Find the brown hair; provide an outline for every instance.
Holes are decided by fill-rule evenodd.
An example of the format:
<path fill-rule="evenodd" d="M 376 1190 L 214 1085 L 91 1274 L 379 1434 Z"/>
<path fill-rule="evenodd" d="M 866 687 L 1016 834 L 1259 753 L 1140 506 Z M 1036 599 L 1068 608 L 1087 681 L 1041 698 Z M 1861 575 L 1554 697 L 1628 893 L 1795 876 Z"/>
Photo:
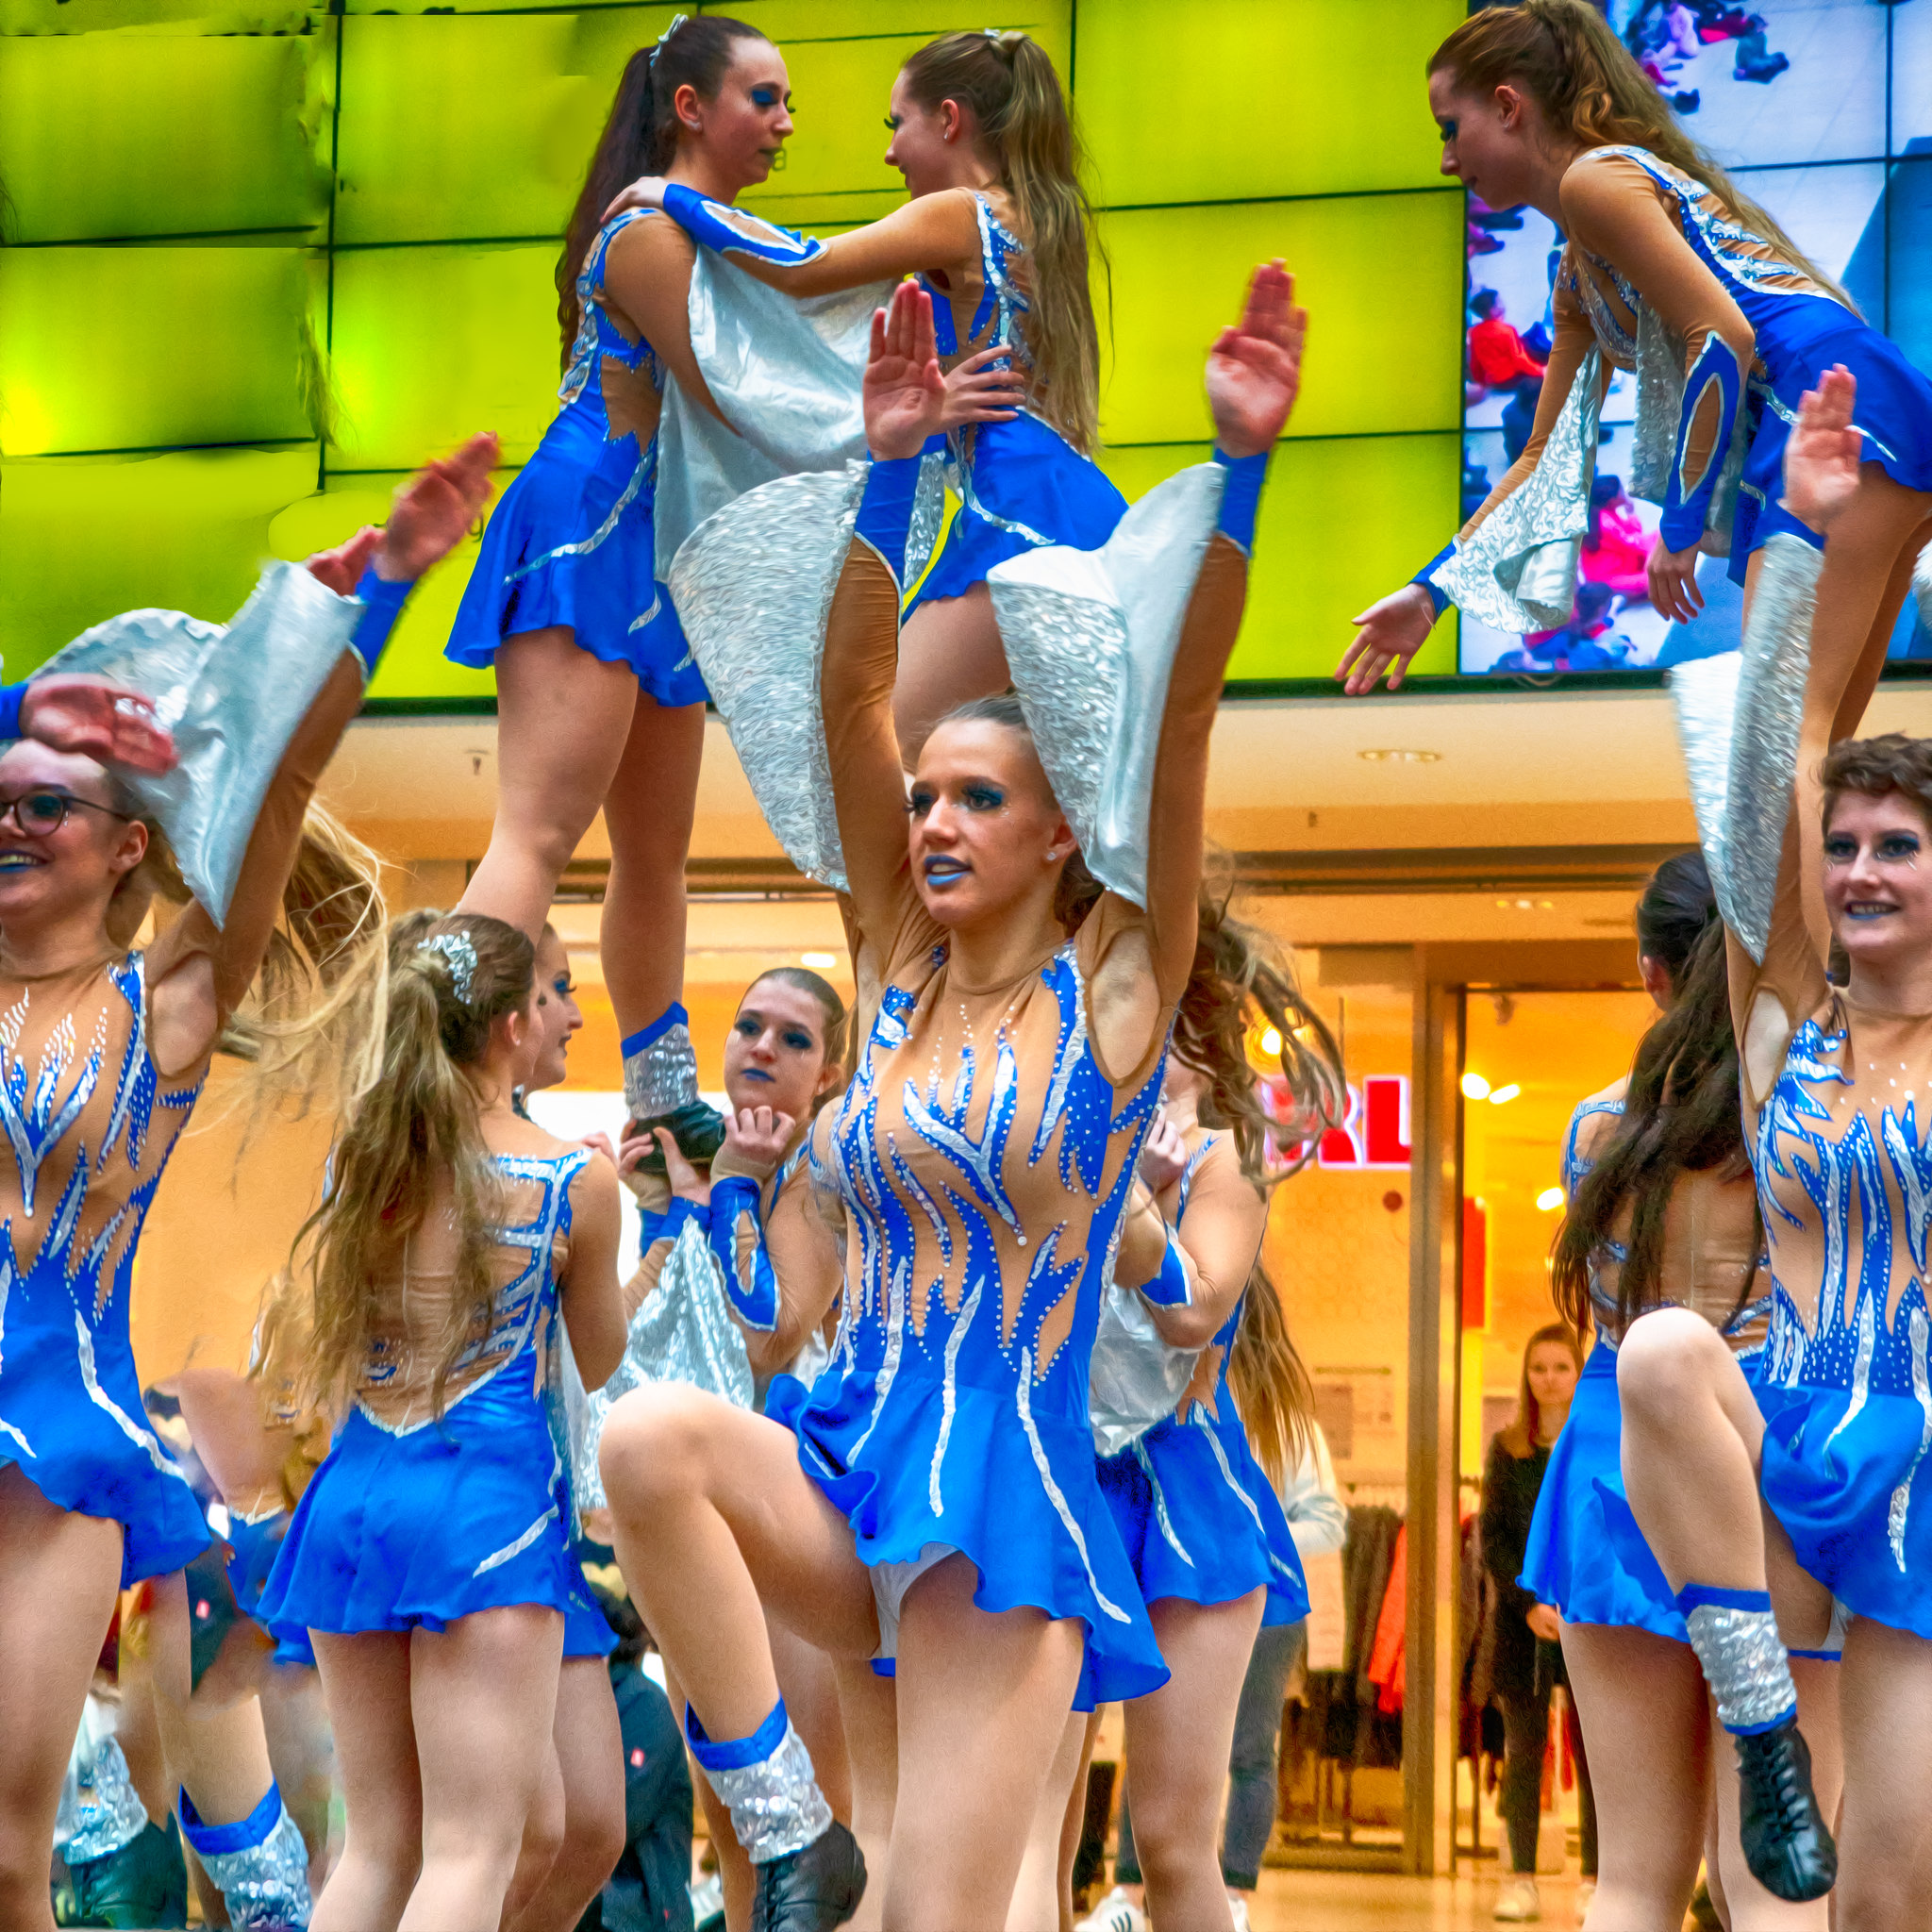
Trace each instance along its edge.
<path fill-rule="evenodd" d="M 734 58 L 733 46 L 741 39 L 767 40 L 761 28 L 721 14 L 684 17 L 664 40 L 632 53 L 623 72 L 610 110 L 570 219 L 555 274 L 564 366 L 567 370 L 581 319 L 575 283 L 604 221 L 602 212 L 624 188 L 641 175 L 663 175 L 675 158 L 679 129 L 673 105 L 678 88 L 690 84 L 702 100 L 714 100 Z"/>
<path fill-rule="evenodd" d="M 1875 798 L 1896 794 L 1908 801 L 1927 825 L 1932 828 L 1932 740 L 1890 733 L 1870 738 L 1840 741 L 1830 749 L 1819 769 L 1823 794 L 1821 826 L 1827 831 L 1839 801 L 1849 792 Z"/>
<path fill-rule="evenodd" d="M 1272 1481 L 1280 1487 L 1314 1436 L 1314 1400 L 1312 1383 L 1291 1337 L 1277 1289 L 1264 1264 L 1257 1260 L 1247 1283 L 1241 1320 L 1227 1364 L 1229 1385 L 1255 1454 Z"/>
<path fill-rule="evenodd" d="M 453 1184 L 458 1249 L 431 1396 L 439 1414 L 446 1380 L 466 1348 L 488 1331 L 494 1310 L 493 1254 L 501 1209 L 501 1179 L 482 1136 L 471 1070 L 487 1050 L 495 1021 L 527 1005 L 534 986 L 534 950 L 526 935 L 493 917 L 426 910 L 408 914 L 391 925 L 388 948 L 389 980 L 379 1076 L 349 1108 L 334 1149 L 330 1191 L 296 1237 L 294 1275 L 307 1293 L 308 1347 L 299 1399 L 337 1407 L 364 1367 L 381 1298 L 407 1273 L 408 1245 L 430 1207 L 439 1170 L 447 1170 Z M 475 959 L 466 974 L 433 941 L 465 941 Z"/>
<path fill-rule="evenodd" d="M 1638 145 L 1707 188 L 1741 225 L 1766 239 L 1785 259 L 1853 308 L 1849 296 L 1807 258 L 1768 211 L 1742 193 L 1713 158 L 1683 131 L 1664 99 L 1599 11 L 1584 0 L 1521 0 L 1517 6 L 1492 6 L 1474 14 L 1447 36 L 1428 60 L 1427 73 L 1449 71 L 1461 91 L 1482 93 L 1505 84 L 1516 84 L 1536 102 L 1553 129 L 1588 146 Z"/>
<path fill-rule="evenodd" d="M 1541 1411 L 1529 1382 L 1528 1366 L 1530 1356 L 1539 1346 L 1551 1344 L 1566 1347 L 1580 1377 L 1583 1367 L 1583 1354 L 1577 1335 L 1566 1323 L 1548 1324 L 1535 1331 L 1524 1345 L 1516 1415 L 1497 1437 L 1507 1453 L 1520 1459 L 1526 1458 L 1540 1441 L 1541 1430 Z"/>
<path fill-rule="evenodd" d="M 849 1013 L 836 989 L 818 974 L 805 967 L 784 965 L 768 970 L 749 986 L 740 1002 L 741 1008 L 757 986 L 772 979 L 810 995 L 822 1009 L 822 1039 L 824 1064 L 845 1070 Z M 811 1108 L 814 1114 L 837 1094 L 837 1088 L 816 1095 Z"/>
<path fill-rule="evenodd" d="M 1025 223 L 1030 270 L 1026 288 L 1031 309 L 1021 325 L 1031 358 L 1031 401 L 1076 449 L 1090 456 L 1098 444 L 1099 350 L 1090 281 L 1090 253 L 1106 260 L 1091 232 L 1091 207 L 1079 177 L 1082 151 L 1052 60 L 1037 42 L 1023 32 L 961 31 L 943 35 L 912 53 L 902 69 L 912 97 L 930 112 L 949 99 L 972 110 L 999 161 L 1000 181 Z"/>

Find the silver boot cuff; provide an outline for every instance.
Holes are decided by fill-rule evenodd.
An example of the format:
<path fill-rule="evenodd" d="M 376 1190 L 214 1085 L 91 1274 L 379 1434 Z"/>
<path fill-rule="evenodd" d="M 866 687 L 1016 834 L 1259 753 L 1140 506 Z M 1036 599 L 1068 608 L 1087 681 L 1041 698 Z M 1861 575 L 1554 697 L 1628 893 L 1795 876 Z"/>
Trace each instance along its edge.
<path fill-rule="evenodd" d="M 285 1804 L 272 1830 L 258 1844 L 225 1854 L 196 1852 L 201 1863 L 222 1892 L 233 1926 L 240 1932 L 307 1932 L 312 1910 L 307 1845 Z"/>
<path fill-rule="evenodd" d="M 91 1783 L 64 1790 L 56 1837 L 64 1861 L 71 1867 L 108 1857 L 133 1842 L 145 1828 L 150 1819 L 132 1785 L 125 1760 L 117 1740 L 110 1735 L 100 1741 L 93 1759 Z"/>
<path fill-rule="evenodd" d="M 1773 1612 L 1701 1604 L 1689 1610 L 1686 1618 L 1691 1645 L 1714 1697 L 1721 1724 L 1731 1732 L 1761 1730 L 1796 1711 L 1796 1691 Z"/>
<path fill-rule="evenodd" d="M 704 1774 L 730 1811 L 735 1832 L 752 1864 L 766 1863 L 806 1848 L 831 1827 L 832 1812 L 818 1786 L 808 1749 L 789 1720 L 783 1740 L 769 1757 L 753 1765 L 730 1770 L 706 1770 Z"/>
<path fill-rule="evenodd" d="M 624 1083 L 626 1108 L 633 1119 L 647 1120 L 662 1117 L 698 1098 L 694 1050 L 688 1025 L 675 1022 L 647 1046 L 624 1057 Z"/>

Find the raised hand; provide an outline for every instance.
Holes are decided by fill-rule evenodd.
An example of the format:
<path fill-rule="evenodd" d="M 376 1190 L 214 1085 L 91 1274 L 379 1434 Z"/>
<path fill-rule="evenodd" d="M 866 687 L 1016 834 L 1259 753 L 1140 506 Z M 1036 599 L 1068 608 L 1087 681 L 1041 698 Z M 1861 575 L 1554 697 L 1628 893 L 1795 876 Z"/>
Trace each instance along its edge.
<path fill-rule="evenodd" d="M 927 439 L 941 427 L 947 390 L 938 363 L 930 297 L 913 282 L 902 281 L 894 290 L 890 308 L 874 312 L 870 357 L 861 386 L 867 445 L 874 458 L 889 460 L 918 455 Z"/>
<path fill-rule="evenodd" d="M 341 596 L 351 596 L 382 540 L 382 530 L 375 525 L 363 525 L 355 535 L 334 549 L 314 554 L 306 559 L 304 567 L 328 589 Z"/>
<path fill-rule="evenodd" d="M 501 453 L 496 436 L 486 432 L 474 436 L 450 457 L 428 464 L 397 491 L 373 563 L 378 574 L 392 582 L 413 582 L 455 547 L 476 521 L 490 494 L 490 476 Z"/>
<path fill-rule="evenodd" d="M 741 1108 L 726 1116 L 724 1141 L 720 1155 L 728 1154 L 735 1167 L 765 1179 L 775 1170 L 782 1158 L 795 1124 L 791 1116 L 767 1107 Z"/>
<path fill-rule="evenodd" d="M 1184 1136 L 1163 1112 L 1156 1117 L 1143 1142 L 1139 1163 L 1139 1177 L 1150 1191 L 1157 1195 L 1181 1177 L 1187 1166 L 1188 1151 Z"/>
<path fill-rule="evenodd" d="M 1281 435 L 1298 392 L 1301 358 L 1307 323 L 1307 312 L 1293 304 L 1294 281 L 1278 259 L 1258 266 L 1252 275 L 1240 322 L 1223 331 L 1208 353 L 1206 381 L 1219 447 L 1229 457 L 1241 458 L 1266 451 Z"/>
<path fill-rule="evenodd" d="M 603 212 L 599 225 L 609 223 L 621 213 L 636 209 L 661 210 L 664 205 L 665 190 L 668 184 L 664 177 L 645 175 L 638 178 L 617 195 Z"/>
<path fill-rule="evenodd" d="M 1372 691 L 1386 670 L 1390 690 L 1399 689 L 1410 659 L 1425 641 L 1436 622 L 1435 604 L 1422 585 L 1411 583 L 1375 603 L 1352 620 L 1358 627 L 1356 638 L 1343 656 L 1335 675 L 1345 680 L 1345 694 L 1359 695 Z"/>
<path fill-rule="evenodd" d="M 1013 421 L 1026 394 L 1026 379 L 1012 364 L 1012 349 L 996 344 L 959 361 L 945 376 L 945 398 L 941 427 L 949 430 L 971 423 Z"/>
<path fill-rule="evenodd" d="M 158 724 L 150 701 L 126 688 L 96 676 L 58 673 L 32 678 L 22 696 L 21 732 L 59 751 L 77 754 L 149 774 L 165 774 L 177 762 L 173 737 Z"/>
<path fill-rule="evenodd" d="M 1857 490 L 1864 438 L 1852 423 L 1857 380 L 1841 363 L 1822 375 L 1819 390 L 1802 395 L 1797 424 L 1791 430 L 1786 445 L 1784 507 L 1811 528 L 1823 532 L 1849 507 Z"/>

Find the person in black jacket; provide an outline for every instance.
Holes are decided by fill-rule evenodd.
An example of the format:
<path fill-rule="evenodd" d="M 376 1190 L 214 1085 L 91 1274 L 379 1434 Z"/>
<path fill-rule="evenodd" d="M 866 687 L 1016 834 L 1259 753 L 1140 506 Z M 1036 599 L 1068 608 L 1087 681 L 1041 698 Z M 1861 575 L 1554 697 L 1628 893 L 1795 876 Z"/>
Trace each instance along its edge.
<path fill-rule="evenodd" d="M 1541 1916 L 1535 1879 L 1541 1785 L 1552 1688 L 1563 1679 L 1557 1614 L 1519 1584 L 1529 1527 L 1553 1444 L 1567 1417 L 1581 1367 L 1580 1344 L 1567 1325 L 1554 1323 L 1535 1332 L 1525 1345 L 1517 1415 L 1491 1441 L 1485 1473 L 1481 1516 L 1482 1557 L 1491 1579 L 1490 1678 L 1492 1695 L 1503 1716 L 1507 1747 L 1498 1803 L 1508 1833 L 1514 1879 L 1502 1887 L 1493 1913 L 1499 1921 L 1525 1921 Z M 1594 1811 L 1578 1732 L 1573 1723 L 1569 1730 L 1578 1770 L 1583 1869 L 1586 1881 L 1594 1879 Z"/>

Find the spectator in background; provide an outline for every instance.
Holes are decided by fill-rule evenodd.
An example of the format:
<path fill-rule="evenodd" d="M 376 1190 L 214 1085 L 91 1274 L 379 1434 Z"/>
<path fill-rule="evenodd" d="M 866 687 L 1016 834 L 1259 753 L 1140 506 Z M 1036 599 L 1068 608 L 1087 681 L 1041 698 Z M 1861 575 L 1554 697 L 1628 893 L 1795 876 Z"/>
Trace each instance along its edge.
<path fill-rule="evenodd" d="M 1617 475 L 1598 475 L 1591 484 L 1590 526 L 1584 537 L 1578 567 L 1583 582 L 1600 586 L 1630 604 L 1648 601 L 1647 560 L 1655 540 L 1643 525 Z"/>
<path fill-rule="evenodd" d="M 1507 459 L 1513 463 L 1528 441 L 1546 365 L 1530 353 L 1522 337 L 1507 321 L 1501 297 L 1494 289 L 1478 289 L 1471 299 L 1467 348 L 1469 377 L 1486 393 L 1507 395 L 1502 423 Z"/>
<path fill-rule="evenodd" d="M 1768 24 L 1762 14 L 1750 14 L 1747 31 L 1738 36 L 1732 77 L 1737 80 L 1768 83 L 1790 67 L 1790 58 L 1785 53 L 1768 50 Z"/>

